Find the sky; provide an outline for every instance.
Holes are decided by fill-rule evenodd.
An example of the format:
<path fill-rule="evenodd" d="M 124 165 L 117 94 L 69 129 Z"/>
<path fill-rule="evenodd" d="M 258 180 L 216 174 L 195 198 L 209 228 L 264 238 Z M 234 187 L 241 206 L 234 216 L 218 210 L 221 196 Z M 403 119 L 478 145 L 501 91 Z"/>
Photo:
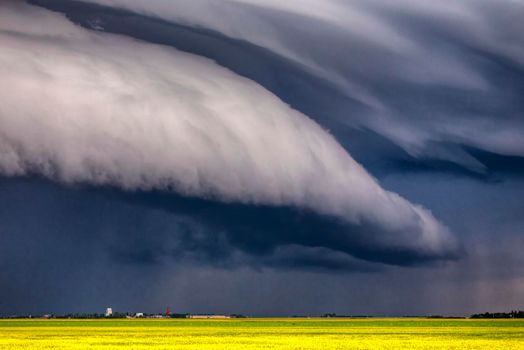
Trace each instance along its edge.
<path fill-rule="evenodd" d="M 198 0 L 7 0 L 0 2 L 0 315 L 87 312 L 103 312 L 107 306 L 121 312 L 160 312 L 167 307 L 179 313 L 217 313 L 274 316 L 337 314 L 387 316 L 420 315 L 459 315 L 524 308 L 524 37 L 524 2 L 485 0 L 446 1 L 384 0 Z"/>

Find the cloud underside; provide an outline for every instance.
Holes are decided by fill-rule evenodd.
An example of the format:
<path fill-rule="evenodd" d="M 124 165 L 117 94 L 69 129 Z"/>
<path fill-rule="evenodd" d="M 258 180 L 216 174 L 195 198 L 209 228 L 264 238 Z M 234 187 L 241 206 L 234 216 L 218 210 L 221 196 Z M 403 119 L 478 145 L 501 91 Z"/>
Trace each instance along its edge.
<path fill-rule="evenodd" d="M 147 197 L 161 193 L 163 210 L 203 220 L 207 239 L 223 236 L 244 254 L 255 257 L 258 251 L 272 252 L 265 264 L 327 266 L 343 269 L 353 265 L 353 259 L 403 265 L 453 258 L 459 252 L 454 237 L 427 210 L 383 189 L 337 142 L 333 137 L 305 115 L 292 109 L 262 87 L 223 68 L 208 59 L 106 33 L 98 33 L 75 26 L 63 16 L 19 2 L 9 1 L 0 3 L 0 69 L 2 93 L 0 107 L 0 173 L 7 177 L 37 175 L 62 183 L 110 187 L 145 195 L 145 202 L 155 206 L 158 202 Z"/>
<path fill-rule="evenodd" d="M 444 259 L 457 260 L 459 251 L 450 251 L 446 257 L 441 251 L 434 255 L 385 244 L 382 229 L 377 227 L 348 224 L 325 216 L 291 207 L 251 206 L 186 197 L 164 192 L 124 192 L 114 188 L 65 186 L 37 178 L 0 178 L 0 194 L 14 204 L 2 212 L 3 224 L 0 228 L 3 255 L 0 264 L 7 264 L 21 249 L 27 253 L 26 261 L 41 260 L 42 256 L 51 255 L 50 264 L 59 264 L 62 255 L 73 261 L 74 256 L 84 257 L 78 264 L 85 263 L 85 256 L 95 256 L 105 264 L 111 265 L 159 267 L 168 266 L 173 262 L 178 266 L 211 266 L 216 268 L 233 269 L 241 267 L 324 271 L 329 272 L 362 272 L 366 273 L 382 271 L 386 264 L 401 266 L 433 265 Z M 28 205 L 22 204 L 29 197 L 34 199 Z M 407 232 L 400 240 L 408 239 L 411 234 Z"/>
<path fill-rule="evenodd" d="M 366 128 L 387 138 L 415 158 L 441 160 L 457 164 L 473 172 L 482 173 L 490 169 L 469 150 L 476 149 L 504 156 L 524 157 L 524 107 L 522 102 L 524 67 L 524 42 L 521 33 L 524 27 L 518 17 L 524 10 L 522 1 L 443 1 L 439 2 L 404 0 L 392 2 L 380 0 L 343 2 L 338 1 L 291 1 L 234 0 L 189 2 L 158 0 L 88 0 L 88 2 L 129 10 L 173 23 L 212 30 L 263 48 L 291 62 L 303 72 L 331 84 L 340 95 L 338 101 L 331 96 L 324 100 L 315 96 L 318 90 L 312 93 L 302 91 L 304 100 L 314 98 L 319 109 L 331 109 L 327 118 L 353 127 Z M 320 110 L 317 114 L 325 120 Z"/>

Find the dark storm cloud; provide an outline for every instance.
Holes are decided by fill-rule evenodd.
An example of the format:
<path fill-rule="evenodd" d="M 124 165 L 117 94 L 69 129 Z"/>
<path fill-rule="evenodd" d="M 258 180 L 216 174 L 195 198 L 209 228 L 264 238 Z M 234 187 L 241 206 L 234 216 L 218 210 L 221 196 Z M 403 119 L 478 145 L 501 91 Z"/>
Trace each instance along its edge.
<path fill-rule="evenodd" d="M 363 221 L 356 225 L 349 224 L 335 217 L 319 215 L 311 211 L 288 207 L 277 207 L 260 205 L 252 206 L 231 203 L 227 204 L 201 199 L 180 197 L 172 194 L 158 193 L 134 193 L 130 194 L 114 192 L 115 198 L 153 207 L 192 219 L 184 226 L 183 235 L 179 236 L 177 243 L 181 247 L 172 249 L 182 256 L 184 251 L 198 250 L 206 260 L 228 261 L 224 257 L 235 258 L 232 252 L 238 251 L 258 257 L 271 257 L 274 253 L 284 265 L 293 264 L 293 252 L 296 252 L 296 266 L 301 266 L 300 261 L 304 261 L 305 265 L 313 265 L 316 256 L 320 267 L 334 265 L 340 268 L 346 265 L 351 270 L 349 255 L 364 260 L 399 265 L 414 265 L 433 262 L 443 259 L 457 259 L 460 255 L 460 249 L 453 251 L 448 255 L 433 254 L 429 251 L 410 249 L 394 242 L 403 242 L 413 235 L 409 231 L 392 234 L 370 222 Z M 279 250 L 279 247 L 295 247 L 291 249 Z M 197 221 L 199 225 L 189 224 Z M 340 263 L 334 262 L 341 257 Z M 284 262 L 287 255 L 289 262 Z"/>
<path fill-rule="evenodd" d="M 256 268 L 275 267 L 352 271 L 374 271 L 382 268 L 378 263 L 406 266 L 432 264 L 441 260 L 459 258 L 461 251 L 457 250 L 445 256 L 425 251 L 414 251 L 394 242 L 401 242 L 411 236 L 410 232 L 403 233 L 406 237 L 398 236 L 387 237 L 388 233 L 370 223 L 350 225 L 340 219 L 319 215 L 312 212 L 291 207 L 251 206 L 178 196 L 173 194 L 149 192 L 135 193 L 126 193 L 114 189 L 62 187 L 39 179 L 16 180 L 2 179 L 4 193 L 10 188 L 16 188 L 21 192 L 14 203 L 20 203 L 27 190 L 42 187 L 51 194 L 50 199 L 57 198 L 57 206 L 76 208 L 83 198 L 87 198 L 78 213 L 64 213 L 64 220 L 80 220 L 85 221 L 84 217 L 102 217 L 102 220 L 95 220 L 87 225 L 79 225 L 69 238 L 70 242 L 85 240 L 98 241 L 98 248 L 117 262 L 139 264 L 158 264 L 166 259 L 187 263 L 194 263 L 226 268 L 235 268 L 248 265 Z M 122 214 L 122 208 L 131 207 L 136 211 L 154 212 L 154 219 L 145 215 L 130 216 Z M 108 202 L 111 209 L 104 208 L 104 202 Z M 12 189 L 8 192 L 12 197 L 16 195 Z M 45 233 L 39 233 L 39 237 L 45 239 Z M 21 210 L 16 205 L 10 210 Z M 79 247 L 88 250 L 93 248 Z M 28 234 L 36 230 L 30 229 Z"/>
<path fill-rule="evenodd" d="M 224 209 L 219 212 L 226 216 L 220 219 L 216 213 L 210 221 L 204 213 L 212 209 L 194 201 L 174 200 L 173 206 L 185 206 L 186 210 L 176 210 L 177 215 L 166 211 L 167 196 L 159 199 L 149 193 L 145 198 L 130 194 L 124 196 L 115 190 L 67 188 L 39 179 L 16 179 L 0 178 L 0 185 L 0 314 L 20 312 L 24 313 L 88 311 L 105 307 L 105 301 L 121 306 L 141 300 L 155 291 L 165 269 L 197 267 L 233 271 L 250 266 L 255 271 L 280 270 L 305 270 L 329 272 L 372 272 L 381 270 L 382 266 L 354 258 L 346 253 L 325 248 L 288 244 L 274 233 L 269 244 L 263 236 L 263 230 L 254 228 L 265 220 L 261 217 L 243 218 L 241 227 L 229 228 L 226 221 L 233 219 L 232 214 L 241 215 L 243 210 Z M 281 223 L 266 223 L 265 229 L 273 228 L 282 231 L 300 226 Z M 195 211 L 201 215 L 187 215 Z M 288 232 L 288 236 L 301 234 Z M 84 301 L 75 306 L 77 300 Z M 258 216 L 254 209 L 252 215 Z"/>
<path fill-rule="evenodd" d="M 321 249 L 290 246 L 279 247 L 268 256 L 258 253 L 255 260 L 251 254 L 241 254 L 222 238 L 206 236 L 195 223 L 182 216 L 177 217 L 155 209 L 133 196 L 123 198 L 115 191 L 64 188 L 42 180 L 1 179 L 0 195 L 3 200 L 0 206 L 0 309 L 3 314 L 24 313 L 101 312 L 109 305 L 120 311 L 161 311 L 168 305 L 180 312 L 235 312 L 264 316 L 303 314 L 318 315 L 327 312 L 354 314 L 394 315 L 443 313 L 458 314 L 521 306 L 518 301 L 522 291 L 522 258 L 520 252 L 523 237 L 513 232 L 522 232 L 522 184 L 517 182 L 500 187 L 477 182 L 457 184 L 427 176 L 421 182 L 418 176 L 400 177 L 405 192 L 413 191 L 408 195 L 426 203 L 461 232 L 467 232 L 471 251 L 468 258 L 439 268 L 397 269 L 353 260 L 347 256 Z M 437 191 L 440 195 L 428 200 L 424 192 Z M 354 272 L 336 275 L 326 271 Z M 494 290 L 492 283 L 500 287 Z M 242 268 L 251 264 L 251 269 Z M 308 262 L 313 257 L 313 265 Z"/>

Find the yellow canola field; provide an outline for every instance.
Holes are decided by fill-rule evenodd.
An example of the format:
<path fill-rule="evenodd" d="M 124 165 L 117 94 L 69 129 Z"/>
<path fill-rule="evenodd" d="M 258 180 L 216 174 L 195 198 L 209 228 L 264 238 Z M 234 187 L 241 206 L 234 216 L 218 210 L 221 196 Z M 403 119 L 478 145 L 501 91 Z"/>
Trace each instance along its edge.
<path fill-rule="evenodd" d="M 210 349 L 389 349 L 484 349 L 495 350 L 524 349 L 524 320 L 450 320 L 406 319 L 233 319 L 229 320 L 0 320 L 0 350 L 37 349 L 197 349 L 201 350 Z"/>

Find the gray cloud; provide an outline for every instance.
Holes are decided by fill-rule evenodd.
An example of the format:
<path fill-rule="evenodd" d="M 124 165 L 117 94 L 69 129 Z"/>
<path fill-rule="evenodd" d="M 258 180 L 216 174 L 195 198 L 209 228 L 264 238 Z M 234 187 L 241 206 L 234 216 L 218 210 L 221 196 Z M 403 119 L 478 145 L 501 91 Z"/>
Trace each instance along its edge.
<path fill-rule="evenodd" d="M 486 166 L 464 149 L 464 145 L 508 156 L 524 156 L 524 108 L 519 100 L 524 88 L 510 76 L 523 75 L 524 53 L 521 33 L 524 29 L 521 21 L 515 17 L 524 12 L 522 1 L 440 1 L 437 5 L 430 1 L 337 1 L 288 1 L 284 2 L 251 0 L 233 1 L 202 1 L 194 2 L 155 0 L 89 0 L 96 3 L 127 9 L 173 22 L 216 30 L 230 37 L 244 40 L 268 49 L 298 64 L 306 71 L 334 84 L 339 90 L 369 107 L 366 112 L 353 113 L 349 111 L 341 118 L 350 126 L 368 128 L 394 141 L 412 156 L 420 158 L 429 157 L 457 163 L 476 172 L 485 172 Z"/>
<path fill-rule="evenodd" d="M 68 0 L 29 0 L 44 7 L 66 13 L 69 19 L 95 31 L 85 31 L 56 14 L 14 2 L 0 1 L 0 70 L 2 74 L 0 109 L 0 237 L 0 313 L 93 312 L 112 305 L 117 311 L 162 311 L 167 305 L 180 312 L 234 312 L 265 316 L 325 313 L 391 315 L 462 314 L 523 308 L 523 164 L 521 150 L 524 74 L 522 67 L 521 1 L 283 1 L 164 1 L 138 1 L 112 2 L 115 9 Z M 376 184 L 362 189 L 372 201 L 363 201 L 334 180 L 348 161 L 347 151 L 379 179 L 381 186 L 427 208 L 456 232 L 467 249 L 467 255 L 448 244 L 429 250 L 423 224 L 408 218 L 394 228 L 385 226 L 388 200 L 378 200 L 383 191 Z M 212 107 L 228 91 L 246 118 L 239 125 L 246 129 L 237 133 Z M 179 153 L 155 145 L 177 146 L 180 115 L 191 121 L 209 118 L 218 122 L 190 124 L 213 132 L 184 133 L 189 140 Z M 235 73 L 226 72 L 211 61 L 98 31 L 106 30 L 210 58 Z M 255 129 L 277 131 L 271 144 L 253 152 Z M 193 170 L 200 180 L 188 188 L 173 170 L 176 164 Z M 230 189 L 220 177 L 208 179 L 225 169 L 243 185 Z M 315 135 L 319 141 L 290 142 L 287 135 Z M 256 120 L 276 111 L 273 128 Z M 350 166 L 351 182 L 370 176 Z M 296 113 L 255 84 L 259 84 L 302 113 Z M 274 151 L 284 146 L 297 151 L 293 157 Z M 346 152 L 325 132 L 314 123 L 329 129 Z M 198 150 L 214 156 L 203 160 L 194 156 Z M 224 152 L 203 146 L 205 138 Z M 312 159 L 315 154 L 335 161 L 331 163 Z M 284 172 L 297 164 L 305 165 L 298 171 Z M 242 158 L 230 150 L 245 149 Z M 224 134 L 236 136 L 227 143 Z M 27 114 L 31 104 L 37 113 Z M 128 5 L 135 13 L 120 9 Z M 171 113 L 173 103 L 180 113 Z M 264 166 L 254 161 L 263 157 Z"/>
<path fill-rule="evenodd" d="M 117 36 L 90 32 L 73 25 L 62 16 L 17 2 L 3 2 L 0 14 L 0 42 L 3 49 L 0 57 L 3 91 L 0 112 L 0 171 L 9 176 L 37 174 L 67 183 L 83 183 L 114 186 L 130 190 L 169 190 L 188 196 L 254 205 L 293 206 L 331 217 L 351 225 L 370 229 L 369 241 L 378 247 L 389 247 L 421 256 L 446 257 L 458 248 L 452 236 L 426 209 L 411 204 L 396 194 L 386 191 L 325 131 L 303 114 L 293 110 L 255 83 L 235 75 L 208 60 L 167 48 L 143 43 Z M 349 252 L 342 241 L 352 238 L 349 232 L 340 237 L 343 251 Z"/>
<path fill-rule="evenodd" d="M 468 247 L 468 255 L 459 261 L 430 268 L 399 268 L 355 261 L 348 256 L 323 249 L 292 246 L 277 248 L 271 256 L 234 253 L 230 256 L 219 250 L 206 263 L 206 247 L 228 247 L 216 229 L 189 234 L 181 223 L 186 221 L 131 200 L 114 200 L 103 191 L 71 189 L 40 180 L 0 179 L 0 313 L 92 312 L 102 310 L 109 305 L 120 311 L 163 311 L 167 305 L 180 312 L 236 312 L 262 316 L 317 315 L 327 312 L 347 314 L 401 315 L 446 313 L 456 315 L 522 307 L 523 274 L 522 269 L 523 223 L 521 218 L 523 186 L 521 181 L 494 185 L 463 178 L 458 183 L 441 176 L 415 174 L 391 178 L 386 182 L 414 200 L 423 202 L 461 234 Z M 171 251 L 185 240 L 184 251 Z M 118 199 L 123 193 L 112 190 Z M 307 266 L 313 257 L 316 264 Z M 353 272 L 339 274 L 326 271 Z M 199 216 L 196 223 L 203 223 Z M 343 264 L 344 270 L 336 269 Z"/>

